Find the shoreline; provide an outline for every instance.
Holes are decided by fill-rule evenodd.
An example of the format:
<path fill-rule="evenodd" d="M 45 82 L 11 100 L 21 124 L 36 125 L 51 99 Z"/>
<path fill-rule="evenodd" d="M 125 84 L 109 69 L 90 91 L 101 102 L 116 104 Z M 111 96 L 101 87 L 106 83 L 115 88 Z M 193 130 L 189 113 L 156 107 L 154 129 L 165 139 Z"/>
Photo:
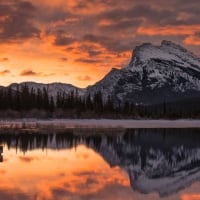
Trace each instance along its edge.
<path fill-rule="evenodd" d="M 50 127 L 55 128 L 200 128 L 200 120 L 192 119 L 165 120 L 161 119 L 155 120 L 133 119 L 135 120 L 119 119 L 13 119 L 0 119 L 0 129 L 5 128 L 46 128 Z"/>

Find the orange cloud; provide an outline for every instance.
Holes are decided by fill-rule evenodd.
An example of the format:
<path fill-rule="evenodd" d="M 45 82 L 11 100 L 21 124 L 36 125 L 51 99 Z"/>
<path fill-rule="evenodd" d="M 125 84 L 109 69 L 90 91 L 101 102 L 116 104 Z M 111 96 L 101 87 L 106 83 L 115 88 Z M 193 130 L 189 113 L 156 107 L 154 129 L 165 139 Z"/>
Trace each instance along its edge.
<path fill-rule="evenodd" d="M 147 27 L 139 27 L 137 30 L 137 34 L 141 35 L 156 36 L 182 36 L 180 35 L 185 36 L 185 39 L 183 41 L 184 44 L 188 45 L 192 45 L 199 46 L 200 44 L 200 38 L 198 35 L 198 34 L 200 31 L 200 26 L 198 25 L 183 25 L 181 26 L 167 26 L 161 27 L 157 26 Z"/>
<path fill-rule="evenodd" d="M 8 70 L 4 70 L 0 72 L 0 75 L 4 75 L 12 73 Z"/>
<path fill-rule="evenodd" d="M 51 73 L 47 74 L 40 72 L 36 72 L 32 70 L 28 69 L 29 70 L 23 70 L 20 74 L 20 76 L 43 76 L 43 77 L 47 76 L 51 76 L 55 75 L 55 73 Z"/>
<path fill-rule="evenodd" d="M 85 76 L 78 76 L 77 79 L 81 81 L 90 81 L 91 79 L 91 77 L 87 75 Z"/>
<path fill-rule="evenodd" d="M 41 75 L 41 73 L 37 73 L 32 70 L 25 70 L 21 72 L 20 75 L 23 76 L 36 76 Z"/>
<path fill-rule="evenodd" d="M 9 59 L 5 57 L 4 58 L 0 58 L 0 62 L 5 62 L 9 61 Z"/>
<path fill-rule="evenodd" d="M 95 59 L 85 58 L 79 58 L 75 60 L 76 62 L 81 63 L 93 64 L 97 64 L 101 61 Z"/>
<path fill-rule="evenodd" d="M 99 25 L 102 26 L 108 26 L 113 24 L 113 21 L 106 19 L 102 19 L 99 21 Z"/>
<path fill-rule="evenodd" d="M 189 36 L 184 39 L 184 43 L 187 45 L 192 45 L 199 46 L 200 44 L 200 37 L 195 35 L 190 35 L 192 36 Z"/>
<path fill-rule="evenodd" d="M 65 57 L 61 57 L 60 60 L 64 62 L 67 62 L 69 60 Z"/>
<path fill-rule="evenodd" d="M 183 196 L 182 194 L 181 200 L 200 200 L 200 194 L 184 194 Z"/>
<path fill-rule="evenodd" d="M 58 195 L 68 195 L 69 197 L 75 195 L 81 196 L 90 195 L 94 195 L 103 191 L 109 193 L 109 186 L 115 188 L 126 188 L 131 191 L 128 175 L 119 168 L 118 167 L 112 168 L 105 162 L 103 158 L 96 153 L 91 149 L 89 149 L 82 145 L 69 150 L 60 150 L 59 152 L 52 150 L 45 152 L 38 150 L 31 151 L 27 153 L 29 155 L 22 155 L 22 152 L 18 152 L 19 156 L 16 156 L 15 148 L 8 151 L 5 147 L 4 152 L 6 160 L 8 155 L 14 155 L 3 165 L 1 170 L 7 171 L 3 175 L 0 184 L 0 191 L 9 191 L 7 195 L 20 193 L 21 194 L 27 195 L 31 194 L 37 197 L 38 200 L 47 199 L 51 200 L 56 199 L 63 199 Z M 34 159 L 34 162 L 30 162 Z M 0 193 L 0 199 L 1 197 L 1 192 Z"/>
<path fill-rule="evenodd" d="M 159 26 L 141 27 L 138 28 L 137 31 L 138 34 L 145 35 L 153 36 L 158 35 L 166 36 L 173 35 L 190 35 L 200 31 L 200 26 L 198 25 L 184 25 L 182 26 L 165 26 L 163 27 Z"/>
<path fill-rule="evenodd" d="M 26 162 L 29 163 L 35 160 L 36 158 L 37 160 L 37 157 L 25 156 L 27 157 L 21 156 L 19 156 L 19 158 L 22 162 Z"/>
<path fill-rule="evenodd" d="M 10 69 L 12 74 L 7 73 L 5 77 L 1 76 L 0 85 L 7 85 L 12 82 L 33 81 L 47 83 L 57 81 L 73 84 L 80 87 L 85 87 L 89 84 L 93 84 L 99 80 L 114 67 L 120 68 L 128 64 L 133 48 L 144 41 L 150 40 L 160 43 L 160 36 L 166 37 L 171 36 L 180 42 L 179 38 L 185 38 L 183 44 L 199 45 L 199 40 L 195 33 L 200 32 L 200 26 L 188 24 L 199 24 L 198 14 L 189 11 L 193 3 L 189 2 L 184 5 L 184 9 L 181 9 L 182 3 L 156 3 L 156 6 L 149 2 L 138 2 L 129 0 L 125 5 L 122 1 L 107 0 L 84 1 L 70 0 L 43 0 L 13 1 L 1 0 L 0 9 L 2 12 L 0 14 L 0 48 L 5 52 L 1 56 L 0 63 L 3 69 Z M 85 73 L 91 77 L 89 81 L 83 81 Z M 181 10 L 177 10 L 167 9 L 173 5 Z M 196 2 L 194 8 L 199 7 Z M 32 69 L 37 69 L 37 71 L 31 70 Z M 149 26 L 141 26 L 147 24 Z"/>

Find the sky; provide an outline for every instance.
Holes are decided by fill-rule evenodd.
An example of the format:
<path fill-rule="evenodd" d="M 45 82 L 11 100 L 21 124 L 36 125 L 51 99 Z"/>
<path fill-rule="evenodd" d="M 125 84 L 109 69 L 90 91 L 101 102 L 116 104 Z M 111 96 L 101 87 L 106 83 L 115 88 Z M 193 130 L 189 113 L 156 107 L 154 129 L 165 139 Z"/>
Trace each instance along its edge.
<path fill-rule="evenodd" d="M 200 0 L 170 0 L 166 1 L 162 0 L 123 0 L 32 0 L 0 0 L 0 85 L 8 85 L 14 82 L 32 81 L 45 83 L 58 82 L 69 83 L 79 87 L 85 87 L 94 83 L 101 79 L 113 68 L 122 68 L 128 64 L 132 54 L 132 50 L 137 46 L 145 42 L 150 42 L 159 46 L 162 40 L 168 40 L 181 45 L 200 56 L 200 20 L 199 16 L 200 8 Z"/>

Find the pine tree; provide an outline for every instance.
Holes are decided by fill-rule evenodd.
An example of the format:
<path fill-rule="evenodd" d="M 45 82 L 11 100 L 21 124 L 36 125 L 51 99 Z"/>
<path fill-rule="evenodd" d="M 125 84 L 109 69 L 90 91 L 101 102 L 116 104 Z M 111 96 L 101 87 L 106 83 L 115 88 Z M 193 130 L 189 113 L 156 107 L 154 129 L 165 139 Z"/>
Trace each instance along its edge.
<path fill-rule="evenodd" d="M 42 98 L 43 104 L 43 109 L 48 110 L 49 108 L 49 100 L 48 93 L 46 88 L 43 88 L 43 95 L 42 93 L 43 99 Z"/>
<path fill-rule="evenodd" d="M 55 108 L 55 106 L 53 96 L 51 96 L 50 101 L 50 111 L 53 112 Z"/>
<path fill-rule="evenodd" d="M 36 100 L 36 104 L 38 109 L 42 109 L 43 102 L 42 101 L 42 93 L 41 89 L 38 88 L 37 91 Z"/>

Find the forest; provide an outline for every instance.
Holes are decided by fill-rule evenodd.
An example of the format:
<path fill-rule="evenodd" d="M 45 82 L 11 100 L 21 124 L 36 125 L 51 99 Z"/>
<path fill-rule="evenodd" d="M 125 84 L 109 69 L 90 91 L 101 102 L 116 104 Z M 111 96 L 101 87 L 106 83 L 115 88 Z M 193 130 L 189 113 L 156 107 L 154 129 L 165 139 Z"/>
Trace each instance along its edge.
<path fill-rule="evenodd" d="M 157 119 L 164 118 L 168 119 L 187 118 L 200 118 L 200 98 L 190 98 L 175 102 L 164 102 L 160 104 L 147 105 L 131 104 L 128 102 L 124 102 L 123 104 L 117 105 L 114 104 L 110 96 L 107 100 L 103 100 L 101 91 L 97 91 L 95 94 L 91 95 L 84 96 L 79 96 L 77 91 L 71 91 L 68 93 L 57 93 L 56 97 L 50 96 L 46 88 L 36 90 L 25 85 L 21 89 L 17 88 L 17 90 L 13 90 L 10 88 L 5 89 L 5 88 L 0 89 L 0 118 L 70 118 L 97 118 L 128 119 L 137 119 L 144 118 Z"/>

